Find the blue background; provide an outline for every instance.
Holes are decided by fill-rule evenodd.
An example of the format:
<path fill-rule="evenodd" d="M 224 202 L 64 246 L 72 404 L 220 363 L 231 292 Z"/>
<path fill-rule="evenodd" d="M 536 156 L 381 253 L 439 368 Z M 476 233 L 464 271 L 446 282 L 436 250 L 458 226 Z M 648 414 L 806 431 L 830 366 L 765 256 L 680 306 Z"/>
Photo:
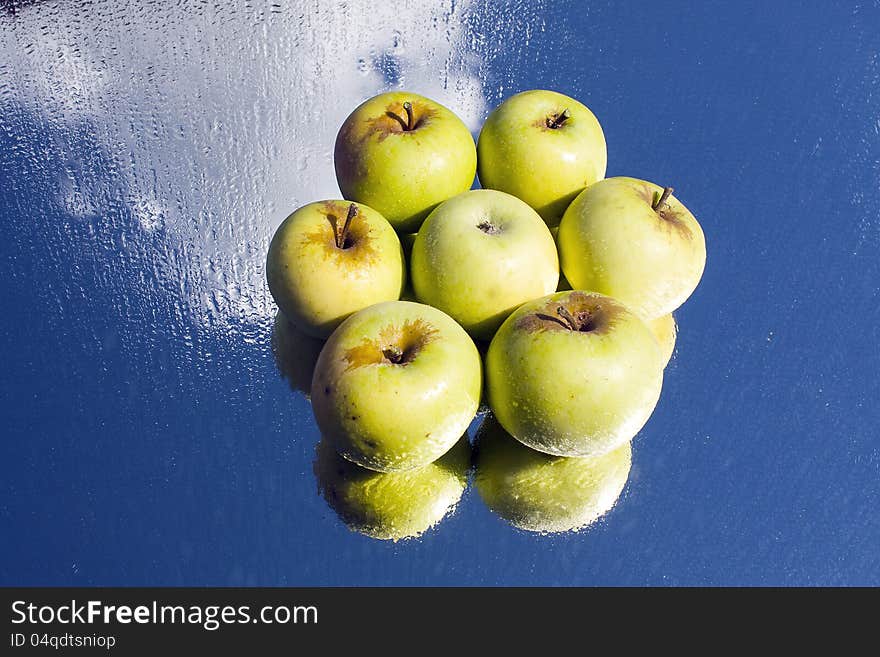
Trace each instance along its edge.
<path fill-rule="evenodd" d="M 700 288 L 676 314 L 681 330 L 658 409 L 634 443 L 634 468 L 619 503 L 601 522 L 578 534 L 538 536 L 515 530 L 487 509 L 471 486 L 454 514 L 418 540 L 384 544 L 349 531 L 318 494 L 311 468 L 317 436 L 307 401 L 280 377 L 270 348 L 272 308 L 267 300 L 261 260 L 271 230 L 292 207 L 275 207 L 271 221 L 250 217 L 240 230 L 231 194 L 211 210 L 214 230 L 172 234 L 170 210 L 147 232 L 129 193 L 134 179 L 145 188 L 172 185 L 177 150 L 195 124 L 165 125 L 126 94 L 157 95 L 189 58 L 184 48 L 166 48 L 137 70 L 122 70 L 127 86 L 84 95 L 73 82 L 29 99 L 41 72 L 29 71 L 32 43 L 28 25 L 75 20 L 77 2 L 38 2 L 0 10 L 4 60 L 0 61 L 0 422 L 0 583 L 31 585 L 693 584 L 794 585 L 880 584 L 880 348 L 880 7 L 877 3 L 559 2 L 479 3 L 452 10 L 438 30 L 456 27 L 455 57 L 476 72 L 488 109 L 516 91 L 549 87 L 579 98 L 600 117 L 609 147 L 608 175 L 629 175 L 671 185 L 700 221 L 707 236 L 708 262 Z M 319 3 L 279 3 L 273 12 L 236 13 L 234 2 L 179 37 L 185 44 L 232 25 L 235 38 L 221 47 L 247 55 L 279 21 L 295 40 L 315 27 Z M 258 126 L 271 122 L 273 109 L 256 101 L 239 120 L 219 92 L 192 114 L 207 127 L 224 124 L 213 147 L 264 145 Z M 203 185 L 255 198 L 277 173 L 237 158 L 217 157 Z M 380 49 L 363 65 L 381 74 L 372 91 L 416 84 L 423 74 L 444 85 L 442 72 L 419 73 L 418 44 L 408 43 L 405 55 Z M 182 266 L 196 258 L 197 242 L 219 235 L 253 255 L 251 269 L 214 267 L 221 285 Z M 101 119 L 66 121 L 65 96 L 94 109 L 101 106 L 104 93 L 132 112 L 113 116 L 116 136 L 130 132 L 132 141 L 110 149 Z M 100 50 L 102 39 L 137 42 L 123 10 L 98 2 L 107 14 L 87 45 Z M 223 293 L 238 276 L 247 276 L 258 305 L 235 311 Z M 312 58 L 312 51 L 270 47 L 262 63 L 268 79 L 291 58 Z M 222 65 L 205 49 L 195 63 L 222 80 Z M 142 139 L 164 169 L 132 156 Z M 324 129 L 331 135 L 353 105 L 347 100 Z M 283 173 L 293 152 L 282 149 L 269 160 Z M 355 19 L 365 8 L 333 6 Z M 196 215 L 185 198 L 175 211 Z M 160 2 L 133 17 L 164 11 Z M 81 200 L 91 188 L 96 210 Z M 334 75 L 315 64 L 315 78 Z M 327 171 L 327 153 L 315 160 Z M 291 109 L 284 120 L 303 120 Z"/>

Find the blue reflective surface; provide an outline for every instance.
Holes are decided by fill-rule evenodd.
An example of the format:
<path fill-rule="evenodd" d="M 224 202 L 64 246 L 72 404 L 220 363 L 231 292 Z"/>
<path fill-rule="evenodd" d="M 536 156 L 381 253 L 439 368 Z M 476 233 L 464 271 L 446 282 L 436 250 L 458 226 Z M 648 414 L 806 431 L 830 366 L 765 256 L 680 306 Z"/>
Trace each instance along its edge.
<path fill-rule="evenodd" d="M 880 35 L 877 3 L 765 7 L 764 3 L 440 3 L 400 2 L 395 9 L 283 1 L 263 9 L 240 4 L 144 3 L 132 11 L 97 1 L 0 4 L 0 265 L 0 427 L 0 583 L 33 585 L 690 584 L 880 584 L 880 409 Z M 601 521 L 582 532 L 543 537 L 514 529 L 489 511 L 471 486 L 453 514 L 419 539 L 389 544 L 349 531 L 320 496 L 312 467 L 318 436 L 307 400 L 278 373 L 271 346 L 275 309 L 265 284 L 264 257 L 272 231 L 294 207 L 335 194 L 331 142 L 340 123 L 359 100 L 389 87 L 406 87 L 443 101 L 476 129 L 491 107 L 512 93 L 531 88 L 553 88 L 585 101 L 603 124 L 609 148 L 608 175 L 630 175 L 673 186 L 707 233 L 708 262 L 700 288 L 676 314 L 681 331 L 657 410 L 633 444 L 633 469 L 619 502 Z"/>

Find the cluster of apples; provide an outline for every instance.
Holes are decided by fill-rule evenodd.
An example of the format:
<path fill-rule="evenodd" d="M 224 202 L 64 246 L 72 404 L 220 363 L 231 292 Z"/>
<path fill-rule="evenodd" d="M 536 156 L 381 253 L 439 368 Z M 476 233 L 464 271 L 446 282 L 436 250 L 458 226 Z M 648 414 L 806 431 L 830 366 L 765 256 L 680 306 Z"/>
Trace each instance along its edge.
<path fill-rule="evenodd" d="M 357 107 L 340 127 L 333 157 L 343 199 L 309 203 L 286 218 L 273 237 L 267 259 L 267 284 L 283 315 L 300 332 L 324 340 L 311 376 L 311 406 L 323 437 L 315 469 L 326 495 L 351 525 L 383 539 L 418 534 L 441 518 L 464 490 L 471 456 L 465 433 L 484 399 L 493 413 L 478 432 L 476 484 L 486 504 L 517 526 L 539 532 L 580 528 L 606 511 L 623 488 L 631 463 L 630 442 L 654 411 L 677 332 L 671 313 L 690 296 L 702 276 L 706 255 L 702 228 L 670 189 L 632 178 L 604 178 L 608 153 L 602 128 L 593 113 L 577 100 L 548 90 L 514 94 L 489 114 L 476 145 L 465 124 L 446 107 L 416 94 L 400 91 L 378 95 Z M 477 173 L 482 189 L 470 189 Z"/>

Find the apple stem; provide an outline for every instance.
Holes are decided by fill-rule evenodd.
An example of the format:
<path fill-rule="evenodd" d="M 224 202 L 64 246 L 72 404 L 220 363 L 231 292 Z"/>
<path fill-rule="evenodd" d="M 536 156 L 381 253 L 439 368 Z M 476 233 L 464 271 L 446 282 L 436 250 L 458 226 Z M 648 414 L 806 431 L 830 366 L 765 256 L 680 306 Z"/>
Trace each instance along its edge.
<path fill-rule="evenodd" d="M 552 129 L 557 129 L 563 126 L 564 124 L 571 116 L 569 109 L 567 108 L 560 113 L 547 118 L 547 126 Z"/>
<path fill-rule="evenodd" d="M 348 213 L 343 225 L 342 224 L 341 229 L 337 220 L 336 229 L 336 246 L 340 249 L 344 249 L 350 226 L 353 219 L 357 214 L 357 208 L 355 204 L 351 203 L 348 209 Z"/>
<path fill-rule="evenodd" d="M 412 131 L 414 128 L 414 115 L 412 105 L 410 101 L 403 102 L 403 107 L 407 115 L 407 122 L 405 128 L 406 131 Z"/>
<path fill-rule="evenodd" d="M 657 200 L 652 206 L 652 210 L 659 211 L 663 205 L 667 202 L 668 197 L 673 193 L 674 189 L 671 187 L 665 187 L 662 193 Z"/>
<path fill-rule="evenodd" d="M 589 332 L 595 329 L 595 317 L 590 310 L 586 310 L 580 311 L 573 315 L 569 310 L 562 306 L 556 308 L 556 312 L 560 319 L 547 315 L 540 316 L 543 318 L 552 320 L 573 331 L 578 332 Z"/>
<path fill-rule="evenodd" d="M 403 351 L 398 347 L 394 345 L 385 348 L 382 353 L 384 357 L 394 364 L 400 364 L 403 359 Z"/>
<path fill-rule="evenodd" d="M 570 312 L 563 306 L 559 306 L 556 310 L 558 315 L 565 320 L 565 322 L 572 331 L 580 331 L 580 324 Z"/>

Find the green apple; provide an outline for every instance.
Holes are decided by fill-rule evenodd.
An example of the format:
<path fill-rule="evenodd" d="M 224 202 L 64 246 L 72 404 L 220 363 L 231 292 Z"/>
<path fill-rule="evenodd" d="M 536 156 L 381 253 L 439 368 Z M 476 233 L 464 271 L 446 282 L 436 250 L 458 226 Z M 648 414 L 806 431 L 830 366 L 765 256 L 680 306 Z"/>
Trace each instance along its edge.
<path fill-rule="evenodd" d="M 553 91 L 533 90 L 514 95 L 495 108 L 484 123 L 478 139 L 478 176 L 482 187 L 500 190 L 518 197 L 535 209 L 550 227 L 557 226 L 569 203 L 587 186 L 604 177 L 607 163 L 606 143 L 601 126 L 592 112 L 577 100 Z"/>
<path fill-rule="evenodd" d="M 271 343 L 276 365 L 283 378 L 287 380 L 292 390 L 304 393 L 308 398 L 310 391 L 314 368 L 324 341 L 308 335 L 298 329 L 279 311 L 276 315 L 272 332 Z"/>
<path fill-rule="evenodd" d="M 314 469 L 320 492 L 331 507 L 350 529 L 377 539 L 396 541 L 402 539 L 417 537 L 434 526 L 453 511 L 467 486 L 471 457 L 470 446 L 465 436 L 436 461 L 415 469 L 401 472 L 383 473 L 365 469 L 341 457 L 326 440 L 318 442 Z"/>
<path fill-rule="evenodd" d="M 442 310 L 458 321 L 473 338 L 488 340 L 511 312 L 522 303 L 555 292 L 559 277 L 558 256 L 550 231 L 535 211 L 516 197 L 494 190 L 472 190 L 454 197 L 441 204 L 429 215 L 416 237 L 411 258 L 411 280 L 418 300 Z"/>
<path fill-rule="evenodd" d="M 517 439 L 533 449 L 560 456 L 593 456 L 611 451 L 631 439 L 647 421 L 658 401 L 662 385 L 663 369 L 659 345 L 645 322 L 615 299 L 597 294 L 575 290 L 556 293 L 520 306 L 502 325 L 491 342 L 486 359 L 486 381 L 489 404 L 502 426 Z"/>
<path fill-rule="evenodd" d="M 346 458 L 366 468 L 384 472 L 405 470 L 425 465 L 439 458 L 463 435 L 478 409 L 481 392 L 481 361 L 476 346 L 464 330 L 450 317 L 436 308 L 408 301 L 394 301 L 374 305 L 351 316 L 334 331 L 322 350 L 316 365 L 311 394 L 314 413 L 323 436 Z"/>
<path fill-rule="evenodd" d="M 561 223 L 557 239 L 562 270 L 574 288 L 590 290 L 615 297 L 649 320 L 672 312 L 687 300 L 700 281 L 706 261 L 705 237 L 699 223 L 681 202 L 671 194 L 671 189 L 633 178 L 617 177 L 599 181 L 582 192 L 568 208 Z"/>
<path fill-rule="evenodd" d="M 628 442 L 605 454 L 589 457 L 567 457 L 548 455 L 529 448 L 512 438 L 495 419 L 490 417 L 481 426 L 476 436 L 475 481 L 477 490 L 488 507 L 515 527 L 532 532 L 553 533 L 582 529 L 591 524 L 611 509 L 624 489 L 631 467 L 631 446 Z"/>
<path fill-rule="evenodd" d="M 325 339 L 348 315 L 373 304 L 398 299 L 405 284 L 406 268 L 399 239 L 390 224 L 376 211 L 364 205 L 345 201 L 328 200 L 309 204 L 299 209 L 285 219 L 273 236 L 267 256 L 267 277 L 270 291 L 282 312 L 304 333 Z"/>
<path fill-rule="evenodd" d="M 675 347 L 678 330 L 677 323 L 671 313 L 647 322 L 661 348 L 663 366 L 666 367 L 671 359 Z"/>
<path fill-rule="evenodd" d="M 356 108 L 344 122 L 337 136 L 334 157 L 337 180 L 344 197 L 366 204 L 382 213 L 399 233 L 416 232 L 431 210 L 444 200 L 469 189 L 474 181 L 476 166 L 476 151 L 473 138 L 464 123 L 451 111 L 439 103 L 419 95 L 404 91 L 394 91 L 373 97 Z"/>

